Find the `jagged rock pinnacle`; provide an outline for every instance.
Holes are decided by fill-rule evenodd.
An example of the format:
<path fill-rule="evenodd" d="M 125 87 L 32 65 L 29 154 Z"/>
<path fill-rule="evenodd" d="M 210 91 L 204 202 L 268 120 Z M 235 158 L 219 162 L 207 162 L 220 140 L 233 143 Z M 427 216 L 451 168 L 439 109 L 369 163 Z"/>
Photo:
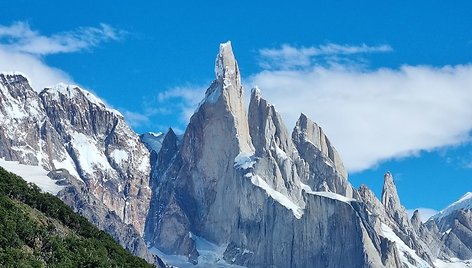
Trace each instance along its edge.
<path fill-rule="evenodd" d="M 261 92 L 260 90 L 256 85 L 253 89 L 252 87 L 251 94 L 251 99 L 259 100 L 261 97 Z"/>
<path fill-rule="evenodd" d="M 394 181 L 392 174 L 390 172 L 386 172 L 384 176 L 384 183 L 382 192 L 382 196 L 381 200 L 387 214 L 399 224 L 402 226 L 408 225 L 408 217 L 406 213 L 405 209 L 401 204 Z"/>
<path fill-rule="evenodd" d="M 307 117 L 305 114 L 301 113 L 299 118 L 296 124 L 292 137 L 298 144 L 303 143 L 306 139 L 310 142 L 324 155 L 334 164 L 339 175 L 346 179 L 347 177 L 347 172 L 336 149 L 332 145 L 330 141 L 325 134 L 321 127 Z"/>
<path fill-rule="evenodd" d="M 228 42 L 220 44 L 219 52 L 216 59 L 215 66 L 215 71 L 216 79 L 222 82 L 225 86 L 231 83 L 235 83 L 234 87 L 240 85 L 240 79 L 239 70 L 232 48 L 231 43 L 229 40 Z"/>

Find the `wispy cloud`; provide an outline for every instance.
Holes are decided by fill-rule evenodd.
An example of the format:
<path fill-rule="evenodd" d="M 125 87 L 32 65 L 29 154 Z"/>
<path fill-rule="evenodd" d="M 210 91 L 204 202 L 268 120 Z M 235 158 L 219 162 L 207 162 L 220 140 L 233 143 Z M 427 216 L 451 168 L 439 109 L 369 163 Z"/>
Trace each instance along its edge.
<path fill-rule="evenodd" d="M 385 160 L 414 155 L 423 150 L 430 151 L 446 146 L 461 144 L 469 141 L 472 126 L 472 64 L 439 67 L 423 66 L 404 66 L 398 69 L 383 68 L 373 70 L 357 69 L 350 66 L 324 67 L 312 64 L 300 70 L 266 70 L 256 74 L 251 78 L 251 83 L 259 86 L 267 99 L 272 102 L 292 126 L 302 111 L 323 127 L 340 153 L 348 169 L 352 172 L 368 169 Z"/>
<path fill-rule="evenodd" d="M 2 47 L 11 51 L 36 55 L 47 55 L 51 54 L 76 52 L 95 47 L 103 42 L 110 41 L 115 41 L 120 39 L 125 35 L 124 31 L 118 30 L 106 24 L 102 23 L 97 27 L 80 27 L 73 31 L 57 33 L 49 36 L 43 35 L 39 32 L 32 29 L 28 23 L 24 22 L 17 22 L 8 26 L 0 25 L 0 42 Z"/>
<path fill-rule="evenodd" d="M 423 151 L 430 151 L 470 142 L 472 126 L 472 64 L 439 67 L 405 65 L 399 68 L 362 68 L 357 65 L 344 62 L 334 65 L 320 65 L 313 61 L 308 61 L 302 68 L 286 69 L 287 63 L 278 69 L 270 68 L 254 74 L 246 80 L 246 85 L 257 85 L 261 88 L 263 97 L 275 105 L 286 121 L 288 129 L 293 127 L 301 112 L 306 114 L 323 128 L 340 153 L 345 164 L 350 172 L 357 172 L 374 167 L 383 161 L 417 155 Z M 173 88 L 159 94 L 152 106 L 179 115 L 181 119 L 178 125 L 186 124 L 203 96 L 206 86 L 185 86 Z M 392 49 L 387 45 L 375 47 L 361 46 L 345 46 L 341 47 L 333 46 L 317 46 L 300 53 L 310 55 L 337 53 L 386 52 Z"/>
<path fill-rule="evenodd" d="M 124 31 L 118 30 L 106 24 L 100 24 L 99 27 L 80 27 L 75 30 L 53 34 L 49 36 L 41 34 L 40 32 L 35 30 L 26 22 L 17 22 L 10 25 L 0 25 L 0 72 L 7 73 L 20 73 L 26 76 L 29 80 L 33 88 L 39 91 L 46 87 L 60 82 L 78 84 L 65 72 L 59 69 L 52 67 L 45 63 L 44 58 L 51 54 L 66 53 L 71 53 L 89 49 L 97 46 L 103 42 L 117 40 L 121 39 L 125 35 Z"/>
<path fill-rule="evenodd" d="M 158 93 L 154 96 L 143 101 L 142 104 L 141 109 L 136 111 L 124 111 L 123 113 L 128 123 L 135 128 L 148 127 L 156 127 L 161 130 L 165 130 L 168 126 L 161 125 L 157 122 L 159 118 L 175 116 L 178 120 L 172 126 L 176 132 L 183 132 L 182 128 L 184 128 L 189 121 L 199 103 L 203 98 L 206 86 L 193 85 L 187 84 L 188 85 L 175 87 L 168 89 Z"/>
<path fill-rule="evenodd" d="M 175 87 L 160 93 L 159 94 L 157 99 L 159 104 L 162 105 L 167 104 L 168 107 L 174 112 L 178 111 L 180 114 L 181 122 L 188 123 L 189 119 L 193 114 L 198 104 L 203 98 L 205 90 L 208 87 L 206 86 L 187 85 L 182 87 Z"/>
<path fill-rule="evenodd" d="M 296 68 L 305 67 L 312 65 L 314 61 L 320 58 L 328 58 L 332 59 L 335 57 L 359 54 L 378 53 L 384 53 L 393 51 L 392 47 L 388 45 L 370 46 L 363 44 L 358 46 L 334 44 L 335 43 L 329 43 L 324 45 L 307 47 L 297 47 L 287 44 L 282 45 L 280 48 L 265 48 L 259 50 L 260 60 L 259 65 L 266 69 L 284 69 L 284 70 Z"/>
<path fill-rule="evenodd" d="M 62 70 L 49 66 L 40 58 L 27 54 L 5 50 L 0 45 L 0 73 L 17 73 L 22 74 L 28 78 L 31 85 L 35 90 L 39 91 L 46 87 L 62 82 L 69 84 L 76 84 L 70 76 Z"/>
<path fill-rule="evenodd" d="M 131 111 L 122 109 L 123 117 L 124 115 L 125 119 L 131 127 L 136 127 L 145 126 L 149 124 L 151 120 L 149 115 L 142 113 L 133 112 Z"/>

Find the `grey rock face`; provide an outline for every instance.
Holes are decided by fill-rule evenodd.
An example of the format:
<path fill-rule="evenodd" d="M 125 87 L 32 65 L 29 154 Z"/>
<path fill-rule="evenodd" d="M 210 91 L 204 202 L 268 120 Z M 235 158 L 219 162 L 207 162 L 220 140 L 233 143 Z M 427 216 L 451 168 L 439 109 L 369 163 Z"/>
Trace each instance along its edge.
<path fill-rule="evenodd" d="M 436 259 L 437 249 L 434 245 L 438 244 L 436 237 L 428 231 L 426 227 L 419 221 L 417 212 L 410 222 L 405 209 L 401 204 L 393 178 L 389 171 L 384 176 L 384 184 L 382 194 L 381 203 L 375 197 L 372 191 L 365 186 L 361 186 L 358 192 L 360 197 L 366 205 L 370 213 L 371 225 L 374 226 L 379 234 L 391 239 L 395 236 L 405 244 L 405 247 L 397 243 L 397 248 L 402 262 L 417 267 L 424 267 L 433 266 L 433 261 Z M 388 229 L 390 229 L 392 233 L 389 234 Z M 410 252 L 413 251 L 414 255 Z"/>
<path fill-rule="evenodd" d="M 28 81 L 22 75 L 0 75 L 0 157 L 30 165 L 38 165 L 50 171 L 67 170 L 68 174 L 75 179 L 75 192 L 71 193 L 73 198 L 64 193 L 60 195 L 64 201 L 105 230 L 110 232 L 120 243 L 137 254 L 149 259 L 143 252 L 143 242 L 129 242 L 136 240 L 143 231 L 149 205 L 150 196 L 149 179 L 150 167 L 149 152 L 139 140 L 139 138 L 125 123 L 122 116 L 117 112 L 107 108 L 102 102 L 90 93 L 75 86 L 59 85 L 44 90 L 39 94 L 30 87 Z"/>
<path fill-rule="evenodd" d="M 441 240 L 439 256 L 441 259 L 448 260 L 452 258 L 457 258 L 463 260 L 468 260 L 472 259 L 472 193 L 467 193 L 462 198 L 431 218 L 426 224 L 430 232 L 435 232 Z"/>
<path fill-rule="evenodd" d="M 259 89 L 255 88 L 252 91 L 248 115 L 250 119 L 249 124 L 250 133 L 255 150 L 254 156 L 255 160 L 254 169 L 252 173 L 264 178 L 265 182 L 274 190 L 287 196 L 304 206 L 301 194 L 301 181 L 306 182 L 310 179 L 305 175 L 308 174 L 308 167 L 300 157 L 280 115 L 276 112 L 275 107 L 262 98 Z"/>
<path fill-rule="evenodd" d="M 408 216 L 405 209 L 401 204 L 393 178 L 390 172 L 387 172 L 384 177 L 384 183 L 382 193 L 382 203 L 388 216 L 399 225 L 400 228 L 403 229 L 409 225 Z"/>
<path fill-rule="evenodd" d="M 126 223 L 131 223 L 142 235 L 144 228 L 144 223 L 142 219 L 146 218 L 151 193 L 149 186 L 150 160 L 148 151 L 140 141 L 138 136 L 126 125 L 122 116 L 115 112 L 108 109 L 90 93 L 73 86 L 60 85 L 54 88 L 43 90 L 39 95 L 44 105 L 46 113 L 70 156 L 73 160 L 78 174 L 95 197 L 102 201 L 109 209 L 113 211 Z"/>
<path fill-rule="evenodd" d="M 314 141 L 314 123 L 300 122 L 298 128 L 291 137 L 274 107 L 264 100 L 257 89 L 253 90 L 248 114 L 246 114 L 238 68 L 229 44 L 223 44 L 217 57 L 216 66 L 216 79 L 209 88 L 204 99 L 192 117 L 180 144 L 176 146 L 175 138 L 169 137 L 170 143 L 164 142 L 153 175 L 153 195 L 147 221 L 145 236 L 150 243 L 166 253 L 188 256 L 191 262 L 199 261 L 194 238 L 199 236 L 226 248 L 223 258 L 228 262 L 251 267 L 339 267 L 355 265 L 359 267 L 396 267 L 400 262 L 398 252 L 391 242 L 382 238 L 371 224 L 366 205 L 349 197 L 357 195 L 348 182 L 339 157 L 324 135 L 319 135 L 318 146 Z M 312 157 L 310 152 L 300 153 L 298 148 L 304 148 L 303 143 L 313 142 L 311 151 L 316 153 L 318 157 Z M 315 187 L 324 184 L 328 187 Z"/>
<path fill-rule="evenodd" d="M 351 186 L 347 181 L 347 173 L 336 150 L 331 144 L 328 138 L 326 137 L 321 128 L 309 119 L 303 114 L 301 114 L 292 133 L 292 138 L 300 155 L 309 166 L 309 172 L 310 176 L 309 181 L 310 186 L 314 189 L 322 191 L 330 191 L 353 198 L 355 194 Z"/>
<path fill-rule="evenodd" d="M 293 139 L 295 140 L 297 144 L 306 146 L 305 142 L 308 142 L 320 152 L 316 155 L 321 155 L 328 158 L 329 163 L 334 165 L 337 173 L 344 178 L 347 179 L 347 172 L 345 169 L 340 157 L 338 153 L 324 133 L 322 129 L 317 124 L 313 122 L 302 113 L 297 121 L 293 135 Z"/>
<path fill-rule="evenodd" d="M 59 198 L 76 212 L 85 217 L 100 229 L 111 235 L 114 239 L 131 252 L 151 263 L 159 264 L 159 260 L 149 252 L 144 240 L 132 225 L 126 224 L 120 219 L 116 213 L 106 208 L 89 190 L 85 185 L 81 183 L 71 176 L 66 169 L 52 171 L 48 174 L 52 179 L 63 180 L 67 182 L 67 187 L 62 191 L 57 194 Z"/>
<path fill-rule="evenodd" d="M 57 133 L 54 133 L 53 128 L 45 114 L 44 108 L 38 95 L 30 86 L 26 78 L 20 75 L 6 75 L 0 74 L 0 121 L 2 126 L 0 129 L 0 157 L 10 160 L 18 161 L 23 164 L 40 165 L 52 170 L 60 162 L 64 162 L 71 161 L 66 151 L 61 147 L 61 143 Z M 54 156 L 49 156 L 46 152 L 53 152 Z"/>
<path fill-rule="evenodd" d="M 471 208 L 466 210 L 461 210 L 448 216 L 449 219 L 445 219 L 442 221 L 440 230 L 450 227 L 444 231 L 443 244 L 444 242 L 444 249 L 449 257 L 455 257 L 463 260 L 467 260 L 472 259 L 472 212 Z"/>

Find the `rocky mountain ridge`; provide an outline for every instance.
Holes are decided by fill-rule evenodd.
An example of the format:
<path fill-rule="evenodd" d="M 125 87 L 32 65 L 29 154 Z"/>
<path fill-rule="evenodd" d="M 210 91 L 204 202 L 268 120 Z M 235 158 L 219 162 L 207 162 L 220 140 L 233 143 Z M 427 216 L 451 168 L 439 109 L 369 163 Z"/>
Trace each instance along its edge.
<path fill-rule="evenodd" d="M 145 235 L 146 240 L 166 254 L 188 255 L 190 262 L 198 262 L 197 238 L 202 237 L 226 248 L 222 257 L 227 263 L 251 267 L 273 266 L 278 267 L 340 267 L 356 263 L 358 267 L 433 267 L 440 250 L 441 241 L 434 233 L 416 219 L 409 219 L 399 199 L 391 174 L 387 172 L 381 201 L 364 185 L 358 191 L 350 185 L 339 155 L 319 127 L 302 113 L 291 136 L 275 107 L 266 101 L 257 87 L 252 90 L 249 108 L 246 113 L 238 68 L 230 43 L 221 44 L 215 67 L 215 80 L 207 91 L 205 97 L 192 117 L 180 144 L 176 142 L 173 133 L 169 134 L 170 143 L 162 146 L 161 152 L 166 151 L 168 156 L 159 158 L 154 165 L 159 168 L 153 174 L 152 181 L 157 181 L 154 187 Z M 339 241 L 352 241 L 348 246 Z"/>
<path fill-rule="evenodd" d="M 109 108 L 91 93 L 78 87 L 61 84 L 36 93 L 21 75 L 0 75 L 0 158 L 25 164 L 40 166 L 49 171 L 49 177 L 57 179 L 67 186 L 57 194 L 66 203 L 113 237 L 132 252 L 152 262 L 153 257 L 147 246 L 164 256 L 181 255 L 188 259 L 189 263 L 207 266 L 288 267 L 372 267 L 431 267 L 472 258 L 470 206 L 454 206 L 446 213 L 423 224 L 416 211 L 410 220 L 400 202 L 392 174 L 385 173 L 383 191 L 380 200 L 364 185 L 357 190 L 350 184 L 340 156 L 321 128 L 302 113 L 292 132 L 288 131 L 277 109 L 263 98 L 260 88 L 252 89 L 248 109 L 245 104 L 240 72 L 230 43 L 221 44 L 215 63 L 215 78 L 193 116 L 183 136 L 177 136 L 171 128 L 167 133 L 150 133 L 139 136 L 130 129 L 119 112 Z M 219 251 L 210 253 L 214 263 L 208 261 L 208 248 L 201 248 L 202 240 Z"/>
<path fill-rule="evenodd" d="M 0 158 L 9 161 L 17 161 L 22 164 L 39 166 L 49 171 L 67 171 L 62 173 L 69 180 L 69 186 L 75 190 L 61 192 L 60 197 L 78 212 L 87 207 L 93 212 L 84 215 L 103 229 L 109 231 L 115 236 L 130 236 L 140 246 L 123 243 L 135 253 L 152 261 L 141 235 L 144 229 L 144 223 L 142 219 L 146 218 L 150 197 L 149 177 L 150 167 L 149 153 L 136 134 L 128 127 L 121 114 L 114 110 L 107 108 L 105 104 L 89 92 L 78 87 L 61 84 L 37 92 L 31 88 L 26 78 L 20 75 L 6 75 L 0 74 L 0 121 L 2 125 L 0 132 Z M 75 200 L 77 195 L 88 201 L 80 202 L 67 202 L 69 198 Z M 128 229 L 127 225 L 131 226 L 130 230 L 119 235 L 114 230 Z M 111 214 L 119 220 L 106 220 Z M 67 196 L 68 192 L 75 196 Z"/>

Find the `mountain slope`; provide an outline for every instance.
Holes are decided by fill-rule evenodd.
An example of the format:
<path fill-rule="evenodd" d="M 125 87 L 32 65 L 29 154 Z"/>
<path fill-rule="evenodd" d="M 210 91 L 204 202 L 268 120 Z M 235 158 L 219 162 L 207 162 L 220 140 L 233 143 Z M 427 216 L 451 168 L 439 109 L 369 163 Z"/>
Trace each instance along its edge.
<path fill-rule="evenodd" d="M 75 210 L 86 217 L 100 228 L 108 232 L 124 246 L 138 255 L 152 262 L 152 256 L 148 251 L 145 243 L 141 236 L 143 231 L 151 194 L 149 186 L 150 160 L 149 152 L 136 134 L 127 126 L 122 115 L 115 110 L 109 108 L 100 100 L 91 93 L 76 86 L 61 84 L 45 89 L 35 90 L 30 86 L 27 79 L 20 75 L 10 75 L 0 74 L 0 158 L 7 161 L 16 161 L 20 164 L 36 166 L 30 169 L 43 169 L 45 174 L 61 174 L 62 187 L 56 187 L 55 194 L 61 189 L 68 189 L 59 193 L 60 198 Z M 12 166 L 12 162 L 4 162 L 4 166 Z M 46 178 L 43 182 L 51 181 Z M 38 181 L 39 185 L 46 185 Z"/>
<path fill-rule="evenodd" d="M 0 266 L 5 267 L 22 267 L 27 266 L 40 267 L 152 267 L 147 262 L 132 255 L 116 243 L 110 236 L 96 228 L 84 218 L 76 214 L 57 198 L 49 194 L 41 193 L 38 187 L 32 184 L 28 184 L 19 177 L 0 168 Z"/>
<path fill-rule="evenodd" d="M 380 201 L 367 186 L 353 189 L 339 154 L 320 126 L 301 113 L 293 131 L 289 132 L 275 106 L 263 98 L 260 88 L 252 88 L 249 106 L 246 106 L 239 68 L 229 42 L 221 45 L 215 61 L 215 80 L 211 83 L 182 136 L 177 136 L 171 128 L 166 134 L 150 133 L 139 136 L 126 125 L 122 116 L 87 91 L 75 86 L 61 84 L 35 92 L 23 76 L 0 74 L 0 165 L 20 171 L 31 170 L 27 179 L 38 184 L 45 191 L 55 194 L 65 203 L 132 252 L 150 262 L 155 261 L 147 246 L 153 247 L 150 251 L 167 258 L 170 262 L 185 266 L 195 264 L 199 267 L 412 267 L 432 267 L 436 264 L 466 264 L 472 253 L 470 198 L 464 198 L 427 223 L 422 223 L 417 212 L 409 219 L 398 195 L 393 176 L 388 171 L 384 177 L 384 185 Z"/>
<path fill-rule="evenodd" d="M 429 229 L 437 234 L 441 241 L 441 245 L 439 255 L 442 259 L 451 262 L 459 262 L 457 260 L 468 261 L 471 267 L 472 265 L 472 193 L 468 192 L 462 197 L 437 214 L 430 218 L 426 224 Z"/>

